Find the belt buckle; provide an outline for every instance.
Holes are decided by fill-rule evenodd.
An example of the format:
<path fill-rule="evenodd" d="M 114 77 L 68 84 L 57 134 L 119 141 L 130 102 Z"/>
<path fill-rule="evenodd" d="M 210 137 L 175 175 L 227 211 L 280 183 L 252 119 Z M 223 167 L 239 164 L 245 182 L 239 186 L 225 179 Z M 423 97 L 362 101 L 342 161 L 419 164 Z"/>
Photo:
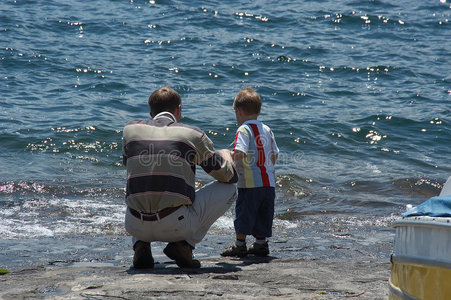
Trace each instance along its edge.
<path fill-rule="evenodd" d="M 151 214 L 143 214 L 142 212 L 138 212 L 140 213 L 140 218 L 142 222 L 144 221 L 144 217 L 142 216 L 146 215 L 150 216 L 148 217 L 156 216 L 158 222 L 159 220 L 160 222 L 159 212 L 158 212 Z"/>

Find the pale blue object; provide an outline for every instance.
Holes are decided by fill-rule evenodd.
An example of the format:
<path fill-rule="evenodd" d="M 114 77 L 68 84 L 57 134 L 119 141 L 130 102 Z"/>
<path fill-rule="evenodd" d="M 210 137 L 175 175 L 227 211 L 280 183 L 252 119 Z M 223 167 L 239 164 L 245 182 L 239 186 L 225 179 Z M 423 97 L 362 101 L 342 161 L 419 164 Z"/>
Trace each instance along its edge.
<path fill-rule="evenodd" d="M 424 202 L 416 207 L 402 214 L 403 217 L 418 216 L 444 217 L 451 217 L 451 194 L 444 196 L 439 196 L 433 197 Z"/>

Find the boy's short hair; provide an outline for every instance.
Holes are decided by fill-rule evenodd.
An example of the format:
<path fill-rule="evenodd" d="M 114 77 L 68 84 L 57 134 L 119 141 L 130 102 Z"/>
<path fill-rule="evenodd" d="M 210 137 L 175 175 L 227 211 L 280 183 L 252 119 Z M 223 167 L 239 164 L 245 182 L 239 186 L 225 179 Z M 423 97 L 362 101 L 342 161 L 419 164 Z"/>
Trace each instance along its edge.
<path fill-rule="evenodd" d="M 261 99 L 258 93 L 253 89 L 248 87 L 241 90 L 236 96 L 234 100 L 233 106 L 234 110 L 239 109 L 243 110 L 246 114 L 259 114 L 261 109 Z"/>
<path fill-rule="evenodd" d="M 151 111 L 154 116 L 162 112 L 167 111 L 173 113 L 175 112 L 177 108 L 181 103 L 181 98 L 179 94 L 174 90 L 168 87 L 163 87 L 157 90 L 156 90 L 149 96 L 148 103 Z"/>

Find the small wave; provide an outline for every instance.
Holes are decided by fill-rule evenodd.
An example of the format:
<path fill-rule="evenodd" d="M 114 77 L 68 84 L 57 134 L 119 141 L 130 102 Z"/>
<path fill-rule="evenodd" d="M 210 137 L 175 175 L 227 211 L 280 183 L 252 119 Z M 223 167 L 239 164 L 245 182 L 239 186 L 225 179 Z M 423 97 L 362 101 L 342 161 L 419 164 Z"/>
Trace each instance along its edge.
<path fill-rule="evenodd" d="M 340 227 L 347 227 L 351 226 L 360 227 L 370 227 L 374 226 L 383 227 L 391 227 L 392 223 L 401 216 L 397 214 L 391 214 L 384 217 L 368 217 L 364 218 L 357 216 L 346 216 L 332 217 L 332 222 L 335 226 Z"/>
<path fill-rule="evenodd" d="M 33 142 L 29 142 L 26 146 L 26 151 L 33 152 L 59 154 L 65 155 L 69 154 L 72 159 L 87 160 L 97 164 L 117 165 L 120 161 L 121 143 L 120 145 L 121 133 L 118 129 L 110 130 L 101 127 L 89 125 L 84 127 L 67 127 L 63 126 L 51 128 L 51 132 L 40 133 L 39 135 L 45 134 L 47 137 L 37 141 L 35 137 L 39 134 L 33 134 L 34 138 L 24 137 L 22 138 L 29 141 L 35 139 Z"/>
<path fill-rule="evenodd" d="M 21 181 L 19 182 L 6 182 L 0 183 L 0 194 L 10 194 L 20 192 L 44 193 L 45 191 L 45 186 L 36 182 L 27 182 Z"/>
<path fill-rule="evenodd" d="M 12 181 L 0 182 L 0 198 L 0 204 L 10 207 L 23 205 L 24 201 L 41 201 L 37 206 L 44 206 L 48 204 L 54 205 L 54 198 L 58 199 L 64 197 L 71 199 L 76 198 L 71 201 L 77 202 L 76 197 L 90 197 L 94 198 L 101 197 L 109 197 L 109 199 L 122 199 L 125 194 L 125 188 L 95 184 L 81 184 L 65 185 L 64 181 L 60 184 L 57 183 L 57 179 L 52 181 Z M 71 205 L 68 199 L 67 205 Z"/>
<path fill-rule="evenodd" d="M 304 178 L 298 175 L 294 174 L 286 174 L 284 175 L 280 175 L 276 177 L 276 184 L 280 192 L 286 197 L 302 198 L 311 195 L 311 191 L 309 187 L 313 180 L 309 178 Z"/>
<path fill-rule="evenodd" d="M 19 202 L 9 204 L 10 208 L 1 211 L 1 222 L 0 226 L 8 230 L 0 231 L 2 236 L 6 238 L 16 238 L 44 236 L 52 236 L 64 234 L 101 234 L 106 235 L 113 234 L 124 233 L 123 220 L 125 213 L 125 203 L 112 203 L 109 198 L 89 198 L 79 197 L 75 199 L 64 198 L 44 197 L 26 198 Z"/>
<path fill-rule="evenodd" d="M 409 118 L 397 116 L 389 115 L 377 114 L 379 115 L 373 115 L 357 119 L 351 121 L 354 123 L 371 123 L 371 124 L 377 121 L 386 121 L 397 126 L 407 126 L 420 123 L 422 121 L 417 121 Z"/>
<path fill-rule="evenodd" d="M 393 181 L 393 185 L 404 195 L 409 198 L 416 197 L 414 198 L 419 198 L 420 203 L 426 200 L 431 197 L 439 195 L 444 183 L 446 179 L 439 180 L 428 178 L 401 178 Z"/>

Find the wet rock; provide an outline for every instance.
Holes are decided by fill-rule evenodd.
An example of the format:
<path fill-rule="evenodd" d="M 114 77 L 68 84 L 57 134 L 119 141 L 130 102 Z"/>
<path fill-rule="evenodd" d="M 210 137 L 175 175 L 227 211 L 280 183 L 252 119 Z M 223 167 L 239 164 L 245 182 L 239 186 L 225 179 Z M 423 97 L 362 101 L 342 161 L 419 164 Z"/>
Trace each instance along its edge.
<path fill-rule="evenodd" d="M 202 297 L 210 299 L 254 299 L 258 298 L 273 299 L 332 299 L 352 296 L 361 299 L 386 299 L 388 295 L 389 262 L 371 261 L 323 260 L 312 260 L 297 258 L 250 258 L 241 259 L 227 258 L 214 258 L 202 259 L 202 269 L 180 269 L 172 262 L 157 262 L 154 269 L 136 270 L 129 266 L 109 266 L 105 264 L 52 264 L 39 268 L 15 271 L 0 277 L 0 297 L 7 299 L 76 299 L 85 298 L 98 299 L 107 298 L 132 299 L 168 299 L 181 298 L 192 299 Z"/>

